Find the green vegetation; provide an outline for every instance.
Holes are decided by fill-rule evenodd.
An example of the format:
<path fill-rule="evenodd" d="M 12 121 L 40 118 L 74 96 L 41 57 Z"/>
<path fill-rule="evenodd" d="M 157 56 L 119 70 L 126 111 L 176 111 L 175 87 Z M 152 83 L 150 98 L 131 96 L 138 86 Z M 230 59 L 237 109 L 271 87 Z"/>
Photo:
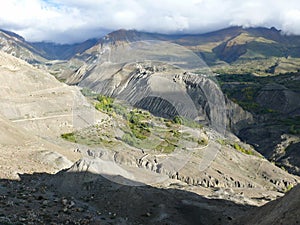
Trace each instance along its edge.
<path fill-rule="evenodd" d="M 122 140 L 126 143 L 132 146 L 140 148 L 138 147 L 142 147 L 141 144 L 140 140 L 137 138 L 131 133 L 126 133 L 122 136 Z"/>
<path fill-rule="evenodd" d="M 161 142 L 158 146 L 156 146 L 155 150 L 160 151 L 160 152 L 168 154 L 168 153 L 172 153 L 175 149 L 177 147 L 176 145 L 171 143 L 166 139 L 166 140 Z"/>
<path fill-rule="evenodd" d="M 259 81 L 256 80 L 259 78 L 249 74 L 245 75 L 231 75 L 225 74 L 227 75 L 221 75 L 217 77 L 222 89 L 227 96 L 234 102 L 238 104 L 243 108 L 248 111 L 254 113 L 261 113 L 262 111 L 266 111 L 268 110 L 264 108 L 258 104 L 255 100 L 260 90 L 263 86 Z"/>
<path fill-rule="evenodd" d="M 101 112 L 109 114 L 117 124 L 117 127 L 112 127 L 108 120 L 101 121 L 101 125 L 96 125 L 74 132 L 60 135 L 61 137 L 69 141 L 90 146 L 104 146 L 109 148 L 113 148 L 122 144 L 122 142 L 126 143 L 131 146 L 142 149 L 148 149 L 157 151 L 168 154 L 173 152 L 178 147 L 182 148 L 185 147 L 185 143 L 190 143 L 187 145 L 194 147 L 207 145 L 208 140 L 202 138 L 198 138 L 188 133 L 184 133 L 184 135 L 179 131 L 180 125 L 188 126 L 194 128 L 202 128 L 202 125 L 194 121 L 182 117 L 176 116 L 173 120 L 156 117 L 148 112 L 143 110 L 124 106 L 116 102 L 115 99 L 101 95 L 96 95 L 87 89 L 81 90 L 94 101 L 95 108 Z M 120 137 L 116 137 L 112 132 L 114 129 L 123 131 L 123 135 Z"/>
<path fill-rule="evenodd" d="M 292 125 L 291 126 L 289 130 L 290 133 L 296 135 L 296 134 L 300 134 L 300 127 L 297 127 L 297 129 L 295 124 L 294 124 Z"/>
<path fill-rule="evenodd" d="M 290 184 L 286 187 L 285 192 L 288 192 L 293 189 L 294 185 L 292 184 Z"/>
<path fill-rule="evenodd" d="M 123 129 L 125 133 L 122 137 L 122 140 L 128 144 L 135 147 L 145 149 L 151 149 L 165 153 L 170 153 L 174 151 L 177 146 L 179 140 L 180 134 L 174 127 L 172 122 L 166 119 L 166 128 L 161 128 L 155 127 L 150 124 L 151 120 L 159 120 L 160 122 L 164 122 L 164 120 L 162 121 L 158 118 L 153 117 L 150 113 L 142 110 L 132 109 L 128 116 L 128 126 Z"/>
<path fill-rule="evenodd" d="M 82 94 L 87 97 L 95 97 L 98 95 L 90 89 L 88 88 L 82 88 L 81 91 Z"/>
<path fill-rule="evenodd" d="M 128 119 L 130 116 L 129 110 L 124 106 L 120 104 L 117 103 L 113 98 L 102 95 L 96 95 L 95 100 L 96 100 L 95 107 L 98 110 L 113 116 L 119 115 L 123 117 L 124 119 Z"/>
<path fill-rule="evenodd" d="M 257 137 L 261 135 L 261 139 L 268 138 L 274 143 L 279 143 L 283 141 L 273 137 L 279 137 L 284 134 L 300 135 L 300 116 L 294 116 L 298 105 L 292 105 L 293 102 L 297 103 L 297 97 L 299 96 L 300 84 L 300 72 L 296 72 L 294 73 L 289 73 L 276 76 L 260 77 L 249 74 L 242 75 L 234 74 L 223 74 L 216 77 L 220 84 L 221 88 L 228 98 L 238 104 L 244 109 L 250 112 L 253 116 L 254 120 L 253 124 L 249 125 L 249 128 L 258 132 Z M 271 145 L 265 144 L 266 142 L 259 140 L 253 141 L 251 132 L 249 132 L 249 136 L 243 136 L 244 140 L 246 137 L 250 143 L 257 143 L 257 150 L 267 155 L 268 151 L 272 151 Z M 248 154 L 252 154 L 252 152 L 242 148 L 236 144 L 232 144 L 234 148 L 239 151 Z M 288 159 L 291 154 L 287 148 L 285 153 L 283 153 Z M 225 141 L 221 141 L 218 143 L 225 145 Z M 290 172 L 292 171 L 288 166 L 286 169 Z M 289 190 L 290 186 L 286 189 Z M 258 157 L 262 157 L 260 154 Z M 281 166 L 282 164 L 276 165 Z"/>
<path fill-rule="evenodd" d="M 224 146 L 227 145 L 232 147 L 236 150 L 242 153 L 249 155 L 254 155 L 254 152 L 250 149 L 246 149 L 241 146 L 241 145 L 236 142 L 230 142 L 226 140 L 222 139 L 218 139 L 217 142 L 222 145 Z"/>
<path fill-rule="evenodd" d="M 147 138 L 150 134 L 150 125 L 148 121 L 150 118 L 150 114 L 146 112 L 144 112 L 140 110 L 133 110 L 131 111 L 130 111 L 128 120 L 129 124 L 129 126 L 133 135 L 137 138 L 142 140 Z"/>
<path fill-rule="evenodd" d="M 173 123 L 182 125 L 187 126 L 193 128 L 199 128 L 199 129 L 203 128 L 203 125 L 193 120 L 180 116 L 175 116 L 171 122 L 173 122 Z"/>
<path fill-rule="evenodd" d="M 76 144 L 76 138 L 74 133 L 64 133 L 66 134 L 62 134 L 61 137 L 66 140 L 71 142 L 75 142 Z"/>
<path fill-rule="evenodd" d="M 102 134 L 102 130 L 101 128 L 96 126 L 91 126 L 93 127 L 86 128 L 80 131 L 76 131 L 76 132 L 62 134 L 61 137 L 66 140 L 71 142 L 78 143 L 89 146 L 100 146 L 113 147 L 117 144 L 113 141 L 113 137 L 111 135 L 107 134 Z"/>
<path fill-rule="evenodd" d="M 300 80 L 296 78 L 299 77 L 300 73 L 294 73 L 282 74 L 278 76 L 273 76 L 261 77 L 255 76 L 251 74 L 229 74 L 223 73 L 216 77 L 222 89 L 227 96 L 234 101 L 239 103 L 241 102 L 249 105 L 254 104 L 257 97 L 259 93 L 265 86 L 269 84 L 274 83 L 284 86 L 290 90 L 298 92 L 300 87 Z M 295 77 L 296 79 L 291 82 L 291 78 Z M 262 105 L 257 107 L 262 108 Z M 251 108 L 257 108 L 256 106 Z"/>
<path fill-rule="evenodd" d="M 231 146 L 238 151 L 248 155 L 254 155 L 253 151 L 251 150 L 246 149 L 241 146 L 237 143 L 233 143 Z"/>
<path fill-rule="evenodd" d="M 226 140 L 222 139 L 218 139 L 217 142 L 222 145 L 224 146 L 228 144 L 228 142 Z"/>
<path fill-rule="evenodd" d="M 95 108 L 100 111 L 108 113 L 112 113 L 114 111 L 113 108 L 113 102 L 114 102 L 113 98 L 107 97 L 102 95 L 98 95 L 97 98 L 98 102 L 95 104 Z"/>
<path fill-rule="evenodd" d="M 178 116 L 176 116 L 173 118 L 173 122 L 176 124 L 181 124 L 179 125 L 183 124 L 183 120 L 182 117 Z"/>
<path fill-rule="evenodd" d="M 112 107 L 114 113 L 121 116 L 122 118 L 127 120 L 129 115 L 128 110 L 126 107 L 120 104 L 118 104 L 115 102 L 113 102 Z"/>

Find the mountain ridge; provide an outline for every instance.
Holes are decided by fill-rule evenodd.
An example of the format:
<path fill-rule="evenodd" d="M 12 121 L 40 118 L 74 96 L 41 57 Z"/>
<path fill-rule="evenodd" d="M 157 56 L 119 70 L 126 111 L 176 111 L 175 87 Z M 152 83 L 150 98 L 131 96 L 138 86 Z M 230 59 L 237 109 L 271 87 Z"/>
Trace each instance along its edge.
<path fill-rule="evenodd" d="M 251 58 L 245 56 L 247 52 L 256 52 L 255 55 L 261 59 L 268 57 L 300 57 L 299 53 L 300 45 L 300 36 L 294 35 L 287 35 L 273 27 L 271 28 L 260 27 L 250 28 L 245 28 L 237 26 L 233 26 L 215 31 L 201 34 L 174 34 L 174 35 L 122 29 L 111 32 L 102 37 L 90 39 L 80 43 L 68 44 L 61 44 L 45 42 L 28 42 L 22 37 L 12 32 L 3 30 L 1 31 L 20 40 L 24 44 L 26 43 L 27 47 L 40 56 L 49 60 L 53 60 L 57 59 L 64 60 L 72 58 L 77 54 L 81 54 L 95 45 L 100 45 L 105 43 L 142 41 L 143 40 L 148 40 L 169 41 L 183 46 L 193 51 L 205 60 L 208 65 L 215 65 L 220 60 L 230 64 L 234 62 Z M 227 43 L 242 34 L 247 34 L 239 38 L 246 40 L 241 44 L 235 43 L 228 45 Z M 259 37 L 269 40 L 269 43 L 263 43 Z"/>
<path fill-rule="evenodd" d="M 224 65 L 227 59 L 233 65 L 243 57 L 249 57 L 250 42 L 271 47 L 280 31 L 273 29 L 254 31 L 258 33 L 274 33 L 272 40 L 241 28 L 232 28 L 221 32 L 224 36 L 207 43 L 214 34 L 208 34 L 201 40 L 196 36 L 186 38 L 177 36 L 167 42 L 164 35 L 154 34 L 155 40 L 144 41 L 153 34 L 121 30 L 106 36 L 95 44 L 95 40 L 78 47 L 77 52 L 70 60 L 47 60 L 38 54 L 46 54 L 55 46 L 52 56 L 66 57 L 74 53 L 71 46 L 60 47 L 54 44 L 40 44 L 44 52 L 33 53 L 29 44 L 19 36 L 3 32 L 2 47 L 0 54 L 0 76 L 1 82 L 0 115 L 1 131 L 10 130 L 0 137 L 1 163 L 0 176 L 11 180 L 0 179 L 0 223 L 34 222 L 39 223 L 97 223 L 148 224 L 158 223 L 183 224 L 230 224 L 240 216 L 249 216 L 248 212 L 242 213 L 253 206 L 259 206 L 279 197 L 299 183 L 299 178 L 268 161 L 251 146 L 240 141 L 230 130 L 241 130 L 253 123 L 253 115 L 237 104 L 239 102 L 223 96 L 216 79 L 216 74 L 209 71 L 195 71 L 201 64 L 196 54 L 202 51 L 221 56 L 218 62 Z M 297 92 L 297 86 L 268 85 L 258 91 L 260 104 L 270 103 L 269 92 L 294 88 Z M 233 81 L 224 79 L 223 83 L 249 87 L 250 83 L 236 75 Z M 247 100 L 254 100 L 251 90 L 242 88 Z M 23 175 L 19 173 L 47 172 L 52 173 L 59 172 L 54 175 L 45 174 Z M 272 204 L 261 209 L 266 214 L 273 209 Z M 176 44 L 178 40 L 185 41 L 185 48 Z M 299 189 L 295 187 L 294 195 L 299 194 Z M 295 94 L 285 96 L 295 99 Z M 287 208 L 294 210 L 294 203 Z M 290 223 L 297 222 L 294 216 Z M 251 55 L 257 57 L 258 50 Z M 297 133 L 295 125 L 291 131 Z M 93 46 L 84 51 L 89 44 Z M 280 209 L 275 202 L 276 211 Z M 57 80 L 54 76 L 65 79 Z M 286 142 L 294 142 L 293 138 Z M 288 193 L 287 200 L 292 197 Z M 260 221 L 258 217 L 253 223 Z M 64 72 L 66 77 L 60 77 Z"/>
<path fill-rule="evenodd" d="M 165 41 L 180 45 L 192 51 L 210 67 L 215 73 L 238 73 L 243 74 L 250 73 L 258 75 L 271 75 L 289 72 L 297 72 L 300 59 L 299 51 L 300 47 L 300 36 L 294 35 L 287 35 L 283 33 L 275 28 L 266 28 L 262 27 L 256 28 L 229 27 L 221 30 L 203 34 L 191 34 L 169 35 L 156 33 L 142 32 L 135 30 L 120 30 L 114 31 L 99 39 L 96 45 L 92 47 L 82 54 L 82 57 L 88 57 L 100 47 L 104 45 L 118 46 L 122 44 L 148 40 L 159 41 Z M 252 66 L 257 64 L 257 67 Z"/>

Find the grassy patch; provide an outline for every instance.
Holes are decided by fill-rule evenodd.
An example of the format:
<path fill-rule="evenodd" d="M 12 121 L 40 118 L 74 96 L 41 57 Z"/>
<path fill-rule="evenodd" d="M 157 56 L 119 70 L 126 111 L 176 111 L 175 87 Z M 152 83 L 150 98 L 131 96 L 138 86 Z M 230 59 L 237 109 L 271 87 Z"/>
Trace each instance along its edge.
<path fill-rule="evenodd" d="M 155 150 L 158 151 L 162 152 L 163 153 L 167 153 L 165 154 L 172 153 L 174 151 L 177 146 L 176 145 L 169 142 L 170 141 L 164 140 L 166 141 L 162 141 L 158 146 L 156 146 Z"/>
<path fill-rule="evenodd" d="M 180 116 L 175 116 L 172 121 L 169 122 L 173 122 L 173 123 L 182 125 L 187 126 L 191 128 L 197 128 L 202 129 L 203 127 L 203 125 L 193 120 Z"/>
<path fill-rule="evenodd" d="M 231 142 L 223 139 L 218 139 L 217 142 L 222 145 L 224 146 L 227 145 L 232 147 L 236 150 L 242 153 L 249 155 L 254 155 L 254 152 L 250 149 L 246 149 L 241 146 L 241 145 L 235 142 Z"/>
<path fill-rule="evenodd" d="M 114 111 L 113 108 L 113 102 L 114 102 L 113 98 L 107 97 L 108 96 L 98 95 L 97 98 L 98 102 L 95 104 L 95 108 L 100 111 L 108 113 L 112 113 Z"/>
<path fill-rule="evenodd" d="M 202 128 L 202 125 L 194 121 L 181 117 L 177 117 L 172 120 L 153 116 L 150 112 L 144 110 L 128 107 L 117 103 L 115 99 L 101 95 L 95 95 L 94 93 L 84 89 L 83 91 L 86 96 L 90 96 L 94 102 L 96 109 L 111 116 L 107 121 L 102 121 L 100 124 L 83 129 L 72 133 L 62 134 L 61 137 L 69 141 L 90 146 L 103 146 L 112 149 L 121 146 L 125 143 L 136 148 L 153 150 L 168 154 L 174 151 L 177 147 L 182 148 L 186 146 L 191 146 L 196 147 L 207 144 L 207 140 L 195 137 L 191 135 L 189 137 L 183 136 L 179 129 L 181 124 L 187 126 L 194 128 Z M 118 131 L 116 134 L 113 130 Z"/>
<path fill-rule="evenodd" d="M 232 146 L 232 147 L 238 151 L 248 155 L 254 155 L 253 151 L 248 149 L 246 149 L 241 146 L 237 143 L 234 143 L 230 145 Z"/>
<path fill-rule="evenodd" d="M 76 138 L 74 133 L 73 132 L 71 133 L 66 133 L 61 135 L 62 138 L 66 140 L 71 142 L 75 142 L 76 144 Z"/>

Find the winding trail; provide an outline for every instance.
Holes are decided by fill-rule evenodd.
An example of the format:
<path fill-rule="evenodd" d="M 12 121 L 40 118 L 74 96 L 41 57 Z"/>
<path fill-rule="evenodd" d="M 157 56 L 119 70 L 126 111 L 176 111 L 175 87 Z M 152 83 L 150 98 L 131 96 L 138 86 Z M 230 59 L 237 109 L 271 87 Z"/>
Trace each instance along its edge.
<path fill-rule="evenodd" d="M 62 114 L 60 115 L 47 116 L 43 117 L 30 118 L 22 119 L 12 119 L 11 121 L 14 123 L 21 122 L 30 121 L 43 120 L 56 118 L 67 117 L 74 116 L 71 114 Z"/>

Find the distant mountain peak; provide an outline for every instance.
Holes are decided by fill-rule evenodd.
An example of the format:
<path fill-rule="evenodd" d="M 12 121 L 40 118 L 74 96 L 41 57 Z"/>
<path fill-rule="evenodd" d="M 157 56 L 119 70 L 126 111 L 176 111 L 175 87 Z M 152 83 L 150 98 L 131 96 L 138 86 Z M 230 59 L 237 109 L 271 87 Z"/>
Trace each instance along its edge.
<path fill-rule="evenodd" d="M 19 35 L 9 31 L 0 30 L 0 35 L 2 34 L 3 39 L 0 44 L 0 48 L 9 53 L 33 63 L 49 60 L 67 60 L 78 55 L 83 55 L 88 56 L 91 52 L 95 52 L 98 47 L 104 44 L 112 45 L 121 45 L 125 43 L 135 42 L 149 40 L 166 41 L 181 45 L 201 56 L 206 63 L 210 66 L 216 65 L 220 60 L 227 63 L 231 63 L 247 59 L 266 59 L 270 57 L 286 57 L 290 56 L 296 58 L 300 57 L 299 51 L 300 41 L 300 36 L 286 34 L 274 27 L 269 28 L 263 27 L 250 27 L 246 28 L 239 26 L 234 26 L 207 33 L 201 34 L 163 34 L 140 31 L 133 29 L 129 30 L 121 29 L 112 32 L 99 39 L 91 39 L 81 43 L 73 44 L 61 44 L 45 42 L 32 43 L 26 42 L 24 38 Z"/>
<path fill-rule="evenodd" d="M 1 29 L 0 28 L 0 32 L 2 32 L 12 37 L 14 37 L 20 40 L 21 41 L 25 42 L 25 38 L 24 38 L 21 36 L 13 32 Z"/>
<path fill-rule="evenodd" d="M 111 42 L 120 41 L 125 41 L 130 42 L 140 40 L 142 35 L 143 35 L 143 32 L 140 32 L 136 30 L 132 30 L 121 29 L 114 31 L 108 34 L 102 38 L 102 40 Z"/>

